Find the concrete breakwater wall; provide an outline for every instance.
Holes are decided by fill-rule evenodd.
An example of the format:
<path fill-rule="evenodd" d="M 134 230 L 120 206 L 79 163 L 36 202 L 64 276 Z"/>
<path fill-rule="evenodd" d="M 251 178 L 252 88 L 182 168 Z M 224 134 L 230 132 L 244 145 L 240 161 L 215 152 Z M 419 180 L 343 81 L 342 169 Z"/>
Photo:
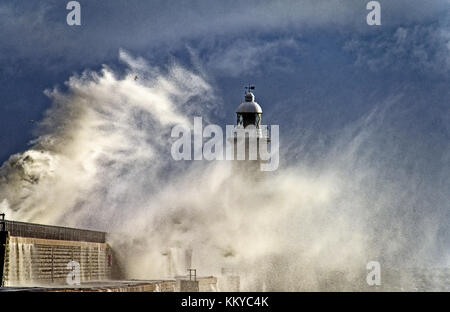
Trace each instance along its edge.
<path fill-rule="evenodd" d="M 70 283 L 97 281 L 111 279 L 113 261 L 111 248 L 106 242 L 106 233 L 95 231 L 47 225 L 20 222 L 0 219 L 0 285 L 11 287 L 57 285 L 66 285 Z"/>
<path fill-rule="evenodd" d="M 34 291 L 73 291 L 77 292 L 92 291 L 112 291 L 116 292 L 131 291 L 169 292 L 190 291 L 217 291 L 217 278 L 212 276 L 197 277 L 179 276 L 165 280 L 126 280 L 120 269 L 120 265 L 113 259 L 114 252 L 106 242 L 106 233 L 88 230 L 11 221 L 0 219 L 0 286 L 9 291 L 21 290 Z M 186 262 L 186 255 L 174 249 L 170 252 L 169 263 L 169 268 L 175 272 L 175 264 L 190 266 L 190 261 Z"/>
<path fill-rule="evenodd" d="M 106 233 L 104 232 L 82 229 L 64 227 L 58 226 L 38 224 L 0 219 L 0 230 L 8 232 L 10 236 L 33 238 L 37 238 L 53 240 L 80 241 L 102 243 L 106 243 Z"/>
<path fill-rule="evenodd" d="M 54 285 L 35 287 L 11 287 L 7 289 L 10 291 L 21 291 L 44 292 L 172 292 L 201 291 L 208 292 L 215 291 L 217 283 L 216 277 L 199 277 L 198 280 L 194 281 L 176 279 L 166 280 L 113 280 L 88 282 L 73 286 Z M 193 286 L 197 289 L 192 290 Z"/>
<path fill-rule="evenodd" d="M 106 280 L 111 278 L 112 255 L 110 247 L 105 243 L 54 240 L 8 236 L 6 242 L 5 247 L 3 269 L 3 286 L 24 286 L 28 285 L 32 286 L 54 284 L 62 285 L 67 284 L 67 277 L 71 274 L 79 274 L 80 282 Z M 79 264 L 79 268 L 73 265 L 68 265 L 74 261 Z"/>

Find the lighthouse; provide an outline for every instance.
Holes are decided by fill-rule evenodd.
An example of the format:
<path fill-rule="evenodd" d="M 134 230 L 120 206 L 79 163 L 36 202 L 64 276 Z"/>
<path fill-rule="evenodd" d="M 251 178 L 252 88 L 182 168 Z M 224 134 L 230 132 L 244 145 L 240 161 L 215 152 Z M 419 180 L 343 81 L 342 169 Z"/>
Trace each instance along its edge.
<path fill-rule="evenodd" d="M 250 91 L 255 89 L 254 85 L 253 86 L 246 87 L 246 91 L 244 97 L 244 102 L 241 103 L 237 109 L 236 113 L 237 115 L 237 125 L 245 128 L 252 124 L 256 129 L 260 129 L 261 123 L 262 113 L 262 109 L 260 105 L 255 101 L 255 95 Z"/>
<path fill-rule="evenodd" d="M 267 153 L 270 140 L 267 127 L 262 125 L 262 118 L 263 112 L 261 106 L 256 102 L 254 93 L 252 91 L 256 88 L 250 85 L 245 88 L 244 101 L 238 107 L 236 111 L 236 124 L 233 138 L 234 140 L 234 166 L 237 170 L 246 175 L 259 176 L 256 172 L 261 172 L 261 164 L 267 160 L 267 157 L 264 157 L 264 153 Z"/>

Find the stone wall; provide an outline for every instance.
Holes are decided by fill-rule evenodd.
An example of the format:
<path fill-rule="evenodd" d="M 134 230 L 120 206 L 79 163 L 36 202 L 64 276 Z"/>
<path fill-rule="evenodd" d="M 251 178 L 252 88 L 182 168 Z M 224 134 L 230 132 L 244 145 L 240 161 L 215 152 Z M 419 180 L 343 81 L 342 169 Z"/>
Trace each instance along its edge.
<path fill-rule="evenodd" d="M 107 280 L 111 278 L 112 256 L 112 251 L 108 244 L 91 242 L 57 240 L 11 236 L 8 236 L 5 244 L 2 286 L 31 286 L 54 285 L 63 285 L 67 284 L 67 278 L 70 273 L 75 271 L 74 261 L 79 264 L 79 272 L 80 282 L 96 281 Z M 68 264 L 72 262 L 72 266 Z"/>

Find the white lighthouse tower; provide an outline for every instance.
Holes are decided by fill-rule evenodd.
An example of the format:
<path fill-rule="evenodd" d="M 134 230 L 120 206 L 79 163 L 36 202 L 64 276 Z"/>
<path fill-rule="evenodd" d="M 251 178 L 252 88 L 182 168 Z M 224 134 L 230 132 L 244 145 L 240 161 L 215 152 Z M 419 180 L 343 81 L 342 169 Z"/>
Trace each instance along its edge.
<path fill-rule="evenodd" d="M 237 122 L 234 134 L 234 153 L 235 167 L 242 173 L 247 174 L 256 173 L 261 171 L 260 166 L 265 160 L 261 152 L 265 152 L 268 151 L 268 145 L 270 142 L 270 138 L 266 127 L 262 125 L 262 116 L 263 112 L 261 107 L 255 100 L 255 96 L 252 91 L 256 88 L 253 86 L 248 86 L 245 91 L 244 100 L 238 107 L 236 111 L 237 117 Z"/>

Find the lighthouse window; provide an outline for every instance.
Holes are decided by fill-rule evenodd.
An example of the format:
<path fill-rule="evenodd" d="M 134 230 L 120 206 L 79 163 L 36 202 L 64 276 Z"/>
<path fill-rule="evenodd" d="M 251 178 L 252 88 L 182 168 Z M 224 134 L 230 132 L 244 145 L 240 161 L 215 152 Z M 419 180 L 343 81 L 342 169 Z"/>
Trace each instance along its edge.
<path fill-rule="evenodd" d="M 256 116 L 255 126 L 258 128 L 259 128 L 260 122 L 260 116 L 258 113 Z"/>
<path fill-rule="evenodd" d="M 243 118 L 242 114 L 238 114 L 238 125 L 243 126 L 243 122 L 244 124 L 243 119 Z"/>

